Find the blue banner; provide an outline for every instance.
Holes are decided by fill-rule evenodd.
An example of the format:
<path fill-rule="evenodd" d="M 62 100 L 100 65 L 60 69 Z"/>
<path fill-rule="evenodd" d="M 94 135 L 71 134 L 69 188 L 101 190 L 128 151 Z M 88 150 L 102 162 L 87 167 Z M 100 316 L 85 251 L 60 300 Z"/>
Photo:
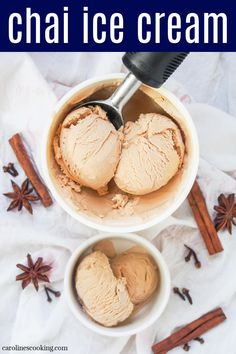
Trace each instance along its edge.
<path fill-rule="evenodd" d="M 126 0 L 113 1 L 103 0 L 98 1 L 92 0 L 83 1 L 69 0 L 65 1 L 53 0 L 1 0 L 0 5 L 0 51 L 236 51 L 236 16 L 235 5 L 232 0 L 216 1 L 209 0 L 203 1 L 177 0 L 154 1 Z"/>

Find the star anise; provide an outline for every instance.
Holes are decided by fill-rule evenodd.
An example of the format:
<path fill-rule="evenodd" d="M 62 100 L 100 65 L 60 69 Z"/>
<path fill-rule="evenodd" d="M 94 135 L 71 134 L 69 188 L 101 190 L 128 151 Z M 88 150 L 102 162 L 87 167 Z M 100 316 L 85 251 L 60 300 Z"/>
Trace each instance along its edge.
<path fill-rule="evenodd" d="M 4 197 L 5 196 L 13 200 L 10 204 L 7 210 L 8 211 L 10 211 L 16 208 L 17 208 L 19 212 L 23 207 L 31 214 L 33 214 L 33 210 L 30 202 L 33 202 L 39 200 L 39 196 L 32 194 L 33 190 L 34 189 L 29 187 L 29 179 L 27 178 L 22 184 L 20 188 L 15 182 L 11 180 L 12 188 L 13 188 L 13 192 L 8 193 L 4 193 Z"/>
<path fill-rule="evenodd" d="M 214 206 L 214 210 L 218 213 L 217 214 L 214 220 L 215 226 L 215 227 L 217 231 L 227 229 L 230 234 L 232 233 L 232 224 L 236 226 L 236 222 L 235 222 L 234 218 L 236 218 L 236 209 L 235 196 L 234 194 L 230 194 L 227 196 L 223 195 L 225 194 L 220 194 L 218 198 L 218 205 Z"/>
<path fill-rule="evenodd" d="M 47 275 L 45 275 L 52 267 L 43 263 L 43 258 L 41 257 L 40 256 L 34 264 L 30 253 L 29 255 L 28 253 L 27 258 L 28 267 L 24 265 L 20 264 L 17 264 L 16 267 L 17 267 L 23 271 L 24 272 L 16 276 L 16 281 L 22 281 L 22 287 L 23 289 L 29 285 L 32 282 L 35 288 L 37 292 L 38 291 L 39 285 L 39 281 L 49 282 L 49 279 Z"/>

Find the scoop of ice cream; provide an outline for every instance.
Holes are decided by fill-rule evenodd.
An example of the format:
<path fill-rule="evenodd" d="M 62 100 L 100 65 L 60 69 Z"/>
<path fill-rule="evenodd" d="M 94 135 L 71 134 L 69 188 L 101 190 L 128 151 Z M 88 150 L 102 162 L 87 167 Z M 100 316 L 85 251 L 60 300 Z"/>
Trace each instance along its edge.
<path fill-rule="evenodd" d="M 112 241 L 108 240 L 107 238 L 96 243 L 93 247 L 93 251 L 100 251 L 105 254 L 108 258 L 114 258 L 116 256 L 116 252 L 113 244 Z"/>
<path fill-rule="evenodd" d="M 80 263 L 76 272 L 76 277 L 75 284 L 78 295 L 84 309 L 96 322 L 108 327 L 116 325 L 128 318 L 133 310 L 133 305 L 130 300 L 126 285 L 126 280 L 123 278 L 118 279 L 114 276 L 107 257 L 101 251 L 96 251 L 85 257 Z"/>
<path fill-rule="evenodd" d="M 64 172 L 69 178 L 83 186 L 89 187 L 102 193 L 105 189 L 107 184 L 113 177 L 119 160 L 121 149 L 121 133 L 116 131 L 114 127 L 109 121 L 104 111 L 98 106 L 94 107 L 84 107 L 74 110 L 67 116 L 62 124 L 57 141 L 59 145 L 60 149 L 57 161 L 60 159 L 59 163 Z"/>
<path fill-rule="evenodd" d="M 142 303 L 148 300 L 157 288 L 159 281 L 159 273 L 156 265 L 154 261 L 149 254 L 147 254 L 145 250 L 139 248 L 134 248 L 119 255 L 111 260 L 111 265 L 114 275 L 119 278 L 125 277 L 130 298 L 133 304 L 137 305 Z"/>
<path fill-rule="evenodd" d="M 175 175 L 182 165 L 184 154 L 184 144 L 180 130 L 173 120 L 163 115 L 152 113 L 147 114 L 141 114 L 139 118 L 136 122 L 128 122 L 125 127 L 124 132 L 124 140 L 123 147 L 120 159 L 115 175 L 115 182 L 120 189 L 128 193 L 136 195 L 143 195 L 156 190 L 167 184 L 170 179 Z"/>

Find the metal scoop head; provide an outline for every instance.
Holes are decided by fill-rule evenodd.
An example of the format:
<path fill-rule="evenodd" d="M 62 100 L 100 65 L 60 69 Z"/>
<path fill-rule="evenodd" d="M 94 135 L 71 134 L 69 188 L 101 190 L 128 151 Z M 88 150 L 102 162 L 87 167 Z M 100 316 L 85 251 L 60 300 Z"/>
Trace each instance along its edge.
<path fill-rule="evenodd" d="M 137 91 L 141 84 L 132 73 L 129 73 L 124 80 L 118 87 L 112 95 L 111 97 L 105 100 L 96 100 L 87 102 L 77 106 L 74 108 L 77 109 L 83 107 L 94 106 L 99 105 L 107 114 L 108 118 L 117 130 L 124 125 L 124 122 L 122 114 L 122 110 L 124 106 L 127 102 L 133 95 Z"/>
<path fill-rule="evenodd" d="M 123 57 L 123 63 L 131 71 L 109 99 L 105 100 L 87 102 L 75 108 L 86 106 L 90 106 L 99 105 L 107 112 L 108 118 L 117 130 L 125 123 L 122 116 L 122 110 L 124 106 L 138 89 L 142 83 L 152 87 L 159 88 L 172 74 L 178 67 L 186 57 L 189 54 L 186 52 L 127 52 Z"/>

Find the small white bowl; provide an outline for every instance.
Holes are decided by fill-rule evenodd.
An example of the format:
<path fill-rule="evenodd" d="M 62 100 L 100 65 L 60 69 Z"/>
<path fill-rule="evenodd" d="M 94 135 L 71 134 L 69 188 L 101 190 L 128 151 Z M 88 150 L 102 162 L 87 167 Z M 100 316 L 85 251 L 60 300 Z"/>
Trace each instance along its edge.
<path fill-rule="evenodd" d="M 170 276 L 168 268 L 159 250 L 147 240 L 142 237 L 135 234 L 110 235 L 106 234 L 100 234 L 82 243 L 73 253 L 67 265 L 64 282 L 65 296 L 67 302 L 72 312 L 79 321 L 85 326 L 93 331 L 103 335 L 116 337 L 133 335 L 145 329 L 151 325 L 160 317 L 167 305 L 170 293 Z M 153 258 L 159 268 L 160 278 L 159 288 L 147 304 L 129 320 L 130 322 L 113 327 L 105 327 L 95 322 L 84 312 L 79 303 L 75 290 L 74 278 L 75 276 L 75 269 L 78 263 L 80 256 L 91 248 L 94 244 L 103 239 L 111 239 L 117 251 L 121 252 L 135 245 L 139 245 L 145 248 L 147 251 Z"/>

